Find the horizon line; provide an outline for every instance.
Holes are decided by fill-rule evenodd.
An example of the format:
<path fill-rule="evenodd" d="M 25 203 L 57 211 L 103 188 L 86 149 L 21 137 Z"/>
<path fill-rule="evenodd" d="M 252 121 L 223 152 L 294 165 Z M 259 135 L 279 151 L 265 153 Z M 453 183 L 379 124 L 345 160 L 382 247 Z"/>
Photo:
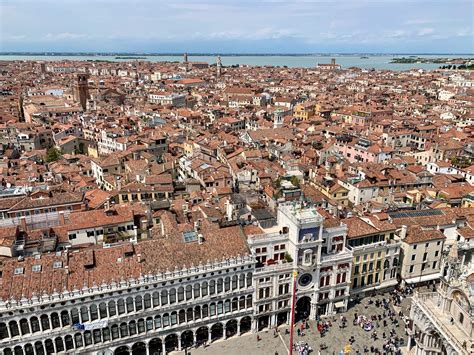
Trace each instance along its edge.
<path fill-rule="evenodd" d="M 448 52 L 305 52 L 301 53 L 295 52 L 264 52 L 260 53 L 244 52 L 159 52 L 139 52 L 135 51 L 131 52 L 121 51 L 108 51 L 104 52 L 98 51 L 0 51 L 0 55 L 36 55 L 40 56 L 69 55 L 96 55 L 100 56 L 113 55 L 129 55 L 136 56 L 140 55 L 155 56 L 182 56 L 186 54 L 189 56 L 213 56 L 217 55 L 226 56 L 306 56 L 329 55 L 453 55 L 474 56 L 474 53 Z"/>

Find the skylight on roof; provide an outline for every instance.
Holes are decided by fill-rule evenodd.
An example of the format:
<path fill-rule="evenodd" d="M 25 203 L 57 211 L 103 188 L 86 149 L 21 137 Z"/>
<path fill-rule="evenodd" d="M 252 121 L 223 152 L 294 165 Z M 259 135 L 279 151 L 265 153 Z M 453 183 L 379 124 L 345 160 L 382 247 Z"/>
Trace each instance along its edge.
<path fill-rule="evenodd" d="M 198 239 L 198 234 L 196 231 L 192 230 L 193 231 L 189 231 L 183 232 L 183 238 L 186 243 L 191 242 L 197 241 Z"/>

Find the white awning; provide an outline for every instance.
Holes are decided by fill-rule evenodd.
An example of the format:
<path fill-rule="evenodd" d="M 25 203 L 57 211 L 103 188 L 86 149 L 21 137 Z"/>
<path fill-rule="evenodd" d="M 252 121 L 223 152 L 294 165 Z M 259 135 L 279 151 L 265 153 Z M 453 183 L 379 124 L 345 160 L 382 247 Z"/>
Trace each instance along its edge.
<path fill-rule="evenodd" d="M 405 282 L 410 284 L 417 283 L 425 282 L 435 280 L 440 278 L 440 273 L 435 273 L 433 274 L 415 277 L 407 279 L 405 279 Z"/>
<path fill-rule="evenodd" d="M 334 306 L 336 308 L 340 308 L 345 307 L 344 301 L 339 301 L 335 303 Z"/>

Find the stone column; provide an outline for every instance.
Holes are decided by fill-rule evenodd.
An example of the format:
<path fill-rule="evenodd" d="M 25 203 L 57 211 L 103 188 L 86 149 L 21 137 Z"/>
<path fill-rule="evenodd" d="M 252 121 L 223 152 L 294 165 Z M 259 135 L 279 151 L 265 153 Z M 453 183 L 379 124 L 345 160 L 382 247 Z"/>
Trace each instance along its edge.
<path fill-rule="evenodd" d="M 311 302 L 310 319 L 314 320 L 315 318 L 316 320 L 317 310 L 317 305 L 318 304 Z"/>
<path fill-rule="evenodd" d="M 146 355 L 150 355 L 150 352 L 149 343 L 146 343 Z"/>
<path fill-rule="evenodd" d="M 269 328 L 271 328 L 275 326 L 276 326 L 276 314 L 272 314 L 270 317 L 269 322 Z"/>
<path fill-rule="evenodd" d="M 166 353 L 166 345 L 164 337 L 162 340 L 162 355 L 165 355 Z"/>
<path fill-rule="evenodd" d="M 239 336 L 241 335 L 241 331 L 240 320 L 241 322 L 240 318 L 237 322 L 237 335 Z"/>
<path fill-rule="evenodd" d="M 212 334 L 211 327 L 209 327 L 208 330 L 208 343 L 211 343 L 212 339 Z"/>

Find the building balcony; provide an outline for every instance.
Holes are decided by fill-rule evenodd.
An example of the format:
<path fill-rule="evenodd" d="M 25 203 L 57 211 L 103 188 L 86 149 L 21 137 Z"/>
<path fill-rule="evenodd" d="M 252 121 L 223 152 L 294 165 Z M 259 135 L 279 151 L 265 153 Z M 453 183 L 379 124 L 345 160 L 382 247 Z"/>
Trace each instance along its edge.
<path fill-rule="evenodd" d="M 456 350 L 457 354 L 468 354 L 469 344 L 473 343 L 471 338 L 456 324 L 451 324 L 451 314 L 442 310 L 438 305 L 439 300 L 441 296 L 436 292 L 432 292 L 422 293 L 416 292 L 412 298 L 413 308 L 419 308 L 429 320 L 430 322 L 436 329 Z M 464 342 L 468 345 L 467 350 L 462 346 Z"/>
<path fill-rule="evenodd" d="M 285 233 L 273 232 L 275 233 L 267 233 L 255 235 L 248 236 L 247 240 L 248 240 L 249 244 L 251 245 L 263 242 L 263 243 L 278 242 L 284 242 L 288 240 L 288 235 L 289 234 Z"/>
<path fill-rule="evenodd" d="M 339 261 L 347 259 L 352 259 L 353 254 L 351 250 L 347 248 L 343 248 L 343 250 L 339 252 L 332 254 L 321 255 L 321 263 L 323 264 L 328 263 L 332 263 L 336 261 Z"/>

